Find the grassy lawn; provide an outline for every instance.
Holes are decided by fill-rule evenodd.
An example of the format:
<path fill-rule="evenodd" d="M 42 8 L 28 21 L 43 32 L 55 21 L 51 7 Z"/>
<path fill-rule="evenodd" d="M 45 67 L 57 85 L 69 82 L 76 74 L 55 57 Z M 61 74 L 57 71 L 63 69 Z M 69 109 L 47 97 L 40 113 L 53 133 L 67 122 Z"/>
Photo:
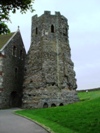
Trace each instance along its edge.
<path fill-rule="evenodd" d="M 27 110 L 17 111 L 16 113 L 30 118 L 48 127 L 53 131 L 56 133 L 100 133 L 100 91 L 94 91 L 92 92 L 87 92 L 89 93 L 83 92 L 79 92 L 78 94 L 81 100 L 84 100 L 82 101 L 77 103 L 71 104 L 65 106 L 50 108 L 45 109 Z"/>
<path fill-rule="evenodd" d="M 95 91 L 82 92 L 78 92 L 78 95 L 81 101 L 94 99 L 95 98 L 100 97 L 100 90 L 97 90 Z"/>

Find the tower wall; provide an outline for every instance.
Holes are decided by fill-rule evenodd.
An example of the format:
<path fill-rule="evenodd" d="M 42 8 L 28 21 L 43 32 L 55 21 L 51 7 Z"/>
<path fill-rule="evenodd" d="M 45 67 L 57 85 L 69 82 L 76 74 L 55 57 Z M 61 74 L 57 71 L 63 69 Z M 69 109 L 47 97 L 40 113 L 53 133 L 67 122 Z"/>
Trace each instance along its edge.
<path fill-rule="evenodd" d="M 23 94 L 23 107 L 26 108 L 39 108 L 47 106 L 57 105 L 64 104 L 62 105 L 69 103 L 74 102 L 78 100 L 77 95 L 75 89 L 77 88 L 75 76 L 75 73 L 73 69 L 74 65 L 71 59 L 70 46 L 69 47 L 68 32 L 68 28 L 69 28 L 68 24 L 67 19 L 58 12 L 55 12 L 55 15 L 51 15 L 49 11 L 45 11 L 44 14 L 39 17 L 36 15 L 32 17 L 31 45 L 27 56 L 26 65 L 26 69 L 24 85 Z"/>

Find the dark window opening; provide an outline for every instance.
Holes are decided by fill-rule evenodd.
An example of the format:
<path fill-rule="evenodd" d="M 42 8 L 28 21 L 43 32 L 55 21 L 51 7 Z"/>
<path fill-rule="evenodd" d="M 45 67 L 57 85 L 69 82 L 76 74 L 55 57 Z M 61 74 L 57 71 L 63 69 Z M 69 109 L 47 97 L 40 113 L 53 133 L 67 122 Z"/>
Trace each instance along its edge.
<path fill-rule="evenodd" d="M 32 94 L 28 94 L 29 98 L 31 95 Z"/>
<path fill-rule="evenodd" d="M 38 34 L 38 28 L 36 26 L 36 34 Z"/>
<path fill-rule="evenodd" d="M 54 27 L 55 26 L 51 25 L 51 32 L 54 33 Z"/>
<path fill-rule="evenodd" d="M 54 104 L 51 104 L 51 107 L 56 107 L 56 104 L 52 103 Z"/>
<path fill-rule="evenodd" d="M 24 71 L 26 72 L 27 70 L 25 67 Z"/>
<path fill-rule="evenodd" d="M 17 50 L 16 46 L 13 46 L 12 53 L 13 56 L 16 56 Z"/>
<path fill-rule="evenodd" d="M 31 83 L 34 81 L 30 80 L 30 84 Z"/>
<path fill-rule="evenodd" d="M 50 83 L 52 84 L 52 86 L 56 85 L 55 82 Z"/>
<path fill-rule="evenodd" d="M 15 77 L 17 80 L 18 74 L 18 68 L 16 66 L 15 71 Z"/>
<path fill-rule="evenodd" d="M 23 52 L 24 51 L 20 50 L 20 58 L 23 59 Z"/>
<path fill-rule="evenodd" d="M 43 108 L 48 108 L 48 104 L 46 103 L 44 103 Z"/>
<path fill-rule="evenodd" d="M 16 67 L 15 69 L 15 73 L 18 73 L 18 68 Z"/>

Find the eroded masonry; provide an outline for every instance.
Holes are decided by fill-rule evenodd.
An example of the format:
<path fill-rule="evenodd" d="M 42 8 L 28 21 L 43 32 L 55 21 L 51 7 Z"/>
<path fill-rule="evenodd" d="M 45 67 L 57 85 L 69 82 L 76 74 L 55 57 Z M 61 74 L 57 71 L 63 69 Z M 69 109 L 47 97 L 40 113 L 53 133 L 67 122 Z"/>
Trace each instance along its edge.
<path fill-rule="evenodd" d="M 67 19 L 62 15 L 58 12 L 55 12 L 55 15 L 51 15 L 49 11 L 45 11 L 44 14 L 39 17 L 36 15 L 32 17 L 31 41 L 31 45 L 27 56 L 25 68 L 25 73 L 23 89 L 23 100 L 22 98 L 23 104 L 23 108 L 39 108 L 56 106 L 60 106 L 78 101 L 77 93 L 76 92 L 76 88 L 77 88 L 75 76 L 74 65 L 71 59 L 71 51 L 69 43 L 68 32 L 68 28 L 69 28 Z"/>

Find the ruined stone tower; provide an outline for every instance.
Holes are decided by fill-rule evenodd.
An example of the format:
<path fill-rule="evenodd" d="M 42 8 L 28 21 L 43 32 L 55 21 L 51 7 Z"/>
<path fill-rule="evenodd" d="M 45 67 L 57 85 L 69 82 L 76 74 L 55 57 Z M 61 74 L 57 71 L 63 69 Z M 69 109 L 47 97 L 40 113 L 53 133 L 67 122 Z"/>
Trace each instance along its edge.
<path fill-rule="evenodd" d="M 23 108 L 38 108 L 56 106 L 63 105 L 77 101 L 78 99 L 76 92 L 77 85 L 76 84 L 75 73 L 73 69 L 74 65 L 72 61 L 71 60 L 71 56 L 69 43 L 68 36 L 68 24 L 67 19 L 58 12 L 55 12 L 55 15 L 51 15 L 49 11 L 45 11 L 44 14 L 39 17 L 36 15 L 32 17 L 31 41 L 31 45 L 27 56 L 25 70 L 25 78 L 23 88 Z"/>

